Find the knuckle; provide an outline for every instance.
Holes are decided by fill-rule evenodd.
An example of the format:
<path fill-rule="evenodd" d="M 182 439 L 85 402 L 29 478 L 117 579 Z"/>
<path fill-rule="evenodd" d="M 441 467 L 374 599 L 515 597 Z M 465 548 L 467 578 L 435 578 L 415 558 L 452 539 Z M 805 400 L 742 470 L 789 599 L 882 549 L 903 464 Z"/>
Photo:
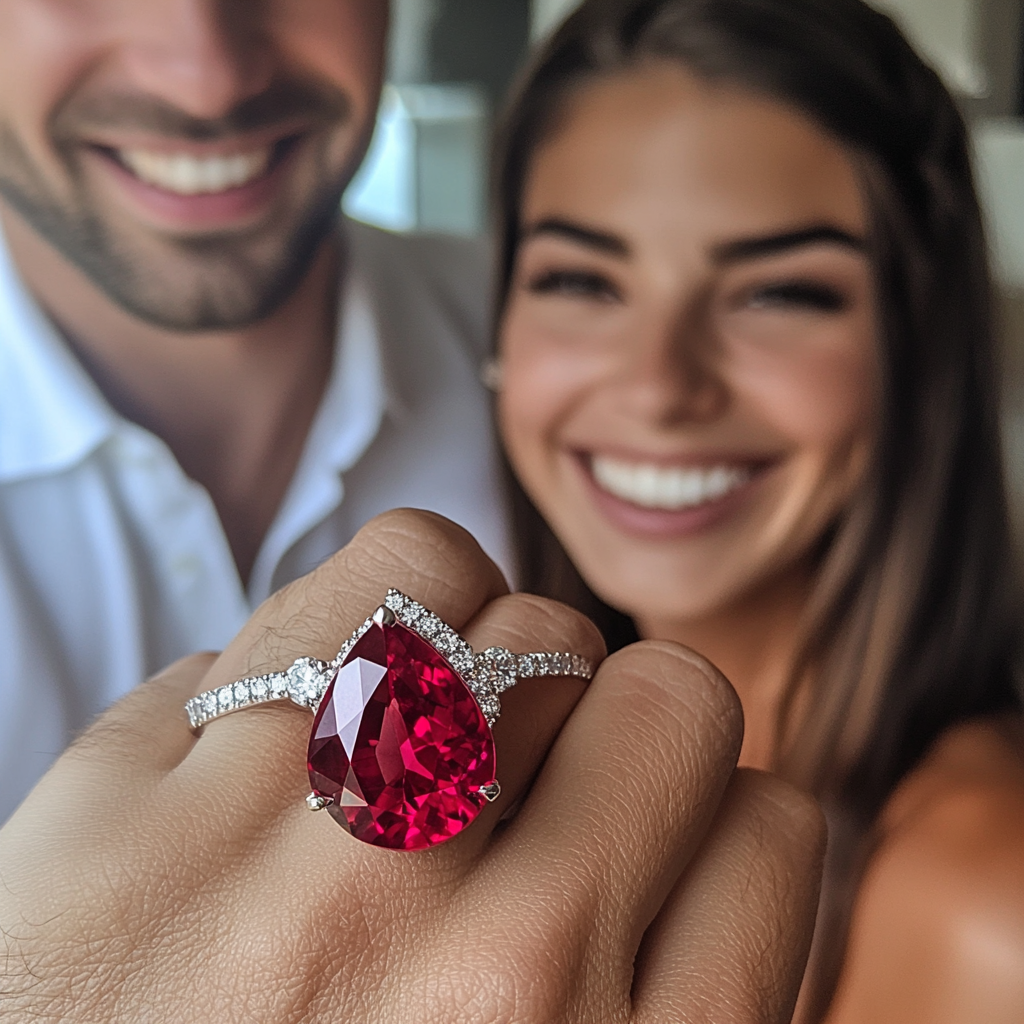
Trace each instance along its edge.
<path fill-rule="evenodd" d="M 743 734 L 743 712 L 739 699 L 729 682 L 708 660 L 680 645 L 665 641 L 641 641 L 610 656 L 602 669 L 603 674 L 615 673 L 617 689 L 621 691 L 635 713 L 643 715 L 658 723 L 660 730 L 681 731 L 687 744 L 734 762 L 739 752 Z"/>
<path fill-rule="evenodd" d="M 413 571 L 421 585 L 426 585 L 431 591 L 426 597 L 440 596 L 451 599 L 453 576 L 461 586 L 464 577 L 481 578 L 488 584 L 504 583 L 496 567 L 473 537 L 461 526 L 434 513 L 411 509 L 396 509 L 375 517 L 360 530 L 346 549 L 348 560 L 380 578 L 382 572 Z"/>
<path fill-rule="evenodd" d="M 588 618 L 578 611 L 557 601 L 525 593 L 515 593 L 496 598 L 486 609 L 489 629 L 496 627 L 510 634 L 510 643 L 518 642 L 531 648 L 539 645 L 568 650 L 597 660 L 605 655 L 605 645 L 599 630 Z"/>

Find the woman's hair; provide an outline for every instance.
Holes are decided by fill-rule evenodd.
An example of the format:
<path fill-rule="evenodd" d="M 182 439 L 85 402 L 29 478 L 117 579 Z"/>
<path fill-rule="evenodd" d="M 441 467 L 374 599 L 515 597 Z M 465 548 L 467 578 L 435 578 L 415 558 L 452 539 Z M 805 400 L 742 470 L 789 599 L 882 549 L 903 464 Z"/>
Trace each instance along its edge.
<path fill-rule="evenodd" d="M 887 18 L 858 0 L 587 0 L 540 51 L 511 103 L 498 137 L 495 171 L 500 270 L 497 317 L 506 302 L 519 240 L 521 199 L 535 151 L 556 131 L 569 96 L 594 78 L 621 73 L 643 62 L 671 61 L 708 80 L 748 88 L 803 112 L 846 149 L 858 169 L 870 216 L 870 248 L 876 282 L 881 390 L 875 448 L 863 485 L 822 542 L 816 584 L 806 612 L 801 648 L 778 725 L 777 771 L 822 798 L 834 827 L 812 979 L 811 1016 L 825 1013 L 841 967 L 852 899 L 872 843 L 872 826 L 888 796 L 944 729 L 959 721 L 1020 706 L 1013 681 L 1017 634 L 1012 552 L 1001 464 L 991 285 L 965 126 L 949 93 Z M 591 593 L 522 489 L 511 481 L 523 587 L 573 603 L 596 619 L 613 648 L 636 637 L 631 623 Z"/>

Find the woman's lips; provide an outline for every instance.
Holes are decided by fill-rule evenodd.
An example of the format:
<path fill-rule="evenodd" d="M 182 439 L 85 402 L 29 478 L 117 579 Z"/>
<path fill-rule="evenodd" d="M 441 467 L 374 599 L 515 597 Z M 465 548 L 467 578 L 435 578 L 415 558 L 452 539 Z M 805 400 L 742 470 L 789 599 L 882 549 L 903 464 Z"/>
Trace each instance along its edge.
<path fill-rule="evenodd" d="M 599 509 L 618 527 L 630 533 L 654 537 L 676 536 L 694 533 L 714 525 L 729 515 L 749 493 L 751 488 L 773 461 L 764 459 L 738 460 L 714 459 L 686 464 L 655 463 L 651 461 L 580 452 L 575 460 Z"/>

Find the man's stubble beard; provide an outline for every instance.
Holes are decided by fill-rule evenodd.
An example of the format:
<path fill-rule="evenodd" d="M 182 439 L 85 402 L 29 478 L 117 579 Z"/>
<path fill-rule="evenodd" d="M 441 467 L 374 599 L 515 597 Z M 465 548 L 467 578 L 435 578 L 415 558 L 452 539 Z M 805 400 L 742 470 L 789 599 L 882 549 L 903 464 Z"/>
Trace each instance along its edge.
<path fill-rule="evenodd" d="M 290 224 L 272 220 L 256 229 L 190 238 L 161 238 L 143 233 L 136 239 L 119 232 L 112 218 L 105 218 L 90 195 L 73 147 L 56 145 L 70 188 L 67 200 L 47 189 L 44 177 L 10 126 L 0 121 L 0 196 L 37 232 L 118 306 L 154 327 L 185 332 L 240 329 L 266 318 L 287 299 L 304 277 L 326 238 L 336 226 L 341 195 L 366 147 L 358 144 L 346 167 L 331 176 L 323 165 L 319 169 L 319 184 L 300 210 L 274 214 L 275 218 L 289 217 Z"/>

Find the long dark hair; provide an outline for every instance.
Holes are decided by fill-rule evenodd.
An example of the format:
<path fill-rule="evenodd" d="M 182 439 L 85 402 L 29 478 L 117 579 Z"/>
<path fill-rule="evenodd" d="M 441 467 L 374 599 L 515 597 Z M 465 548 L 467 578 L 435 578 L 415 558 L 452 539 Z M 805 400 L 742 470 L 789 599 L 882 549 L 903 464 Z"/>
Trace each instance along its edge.
<path fill-rule="evenodd" d="M 537 55 L 507 113 L 496 149 L 495 202 L 500 249 L 498 318 L 508 294 L 519 239 L 521 199 L 533 153 L 556 127 L 566 96 L 589 80 L 653 60 L 676 61 L 706 79 L 742 85 L 802 111 L 847 149 L 858 168 L 871 216 L 871 247 L 878 299 L 881 396 L 877 440 L 864 485 L 825 538 L 816 585 L 806 611 L 800 652 L 779 720 L 776 770 L 821 797 L 835 825 L 811 982 L 810 1015 L 818 1018 L 826 1012 L 842 963 L 850 911 L 880 808 L 941 732 L 959 721 L 1020 707 L 1014 680 L 1017 605 L 1001 458 L 991 284 L 965 126 L 949 93 L 888 18 L 858 0 L 587 0 Z M 595 618 L 613 647 L 636 637 L 631 622 L 592 594 L 524 492 L 511 482 L 523 588 L 572 602 Z"/>

